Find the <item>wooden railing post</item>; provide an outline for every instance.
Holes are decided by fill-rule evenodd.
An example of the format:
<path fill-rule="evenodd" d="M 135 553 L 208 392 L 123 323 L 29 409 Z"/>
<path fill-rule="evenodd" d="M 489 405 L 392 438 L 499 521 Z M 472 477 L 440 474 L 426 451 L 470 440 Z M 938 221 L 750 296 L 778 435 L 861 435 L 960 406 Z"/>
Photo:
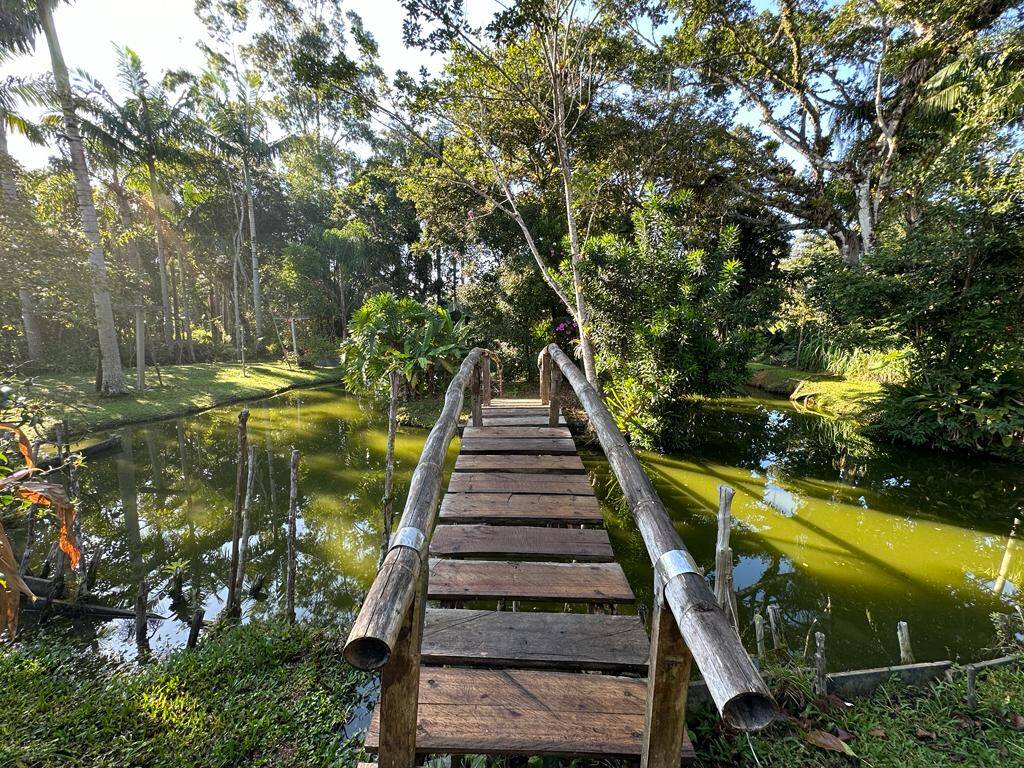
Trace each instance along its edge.
<path fill-rule="evenodd" d="M 542 405 L 549 404 L 550 371 L 552 367 L 550 354 L 546 348 L 541 353 L 538 361 L 540 385 L 539 396 Z"/>
<path fill-rule="evenodd" d="M 663 587 L 659 582 L 656 586 L 656 594 L 652 624 L 645 722 L 642 747 L 641 768 L 677 768 L 681 763 L 685 731 L 686 706 L 692 656 L 683 639 L 674 616 L 665 604 Z"/>
<path fill-rule="evenodd" d="M 559 393 L 562 376 L 560 369 L 556 366 L 551 366 L 550 377 L 549 400 L 549 426 L 554 427 L 558 427 L 559 415 Z"/>
<path fill-rule="evenodd" d="M 419 589 L 407 613 L 390 658 L 381 670 L 379 748 L 377 764 L 379 768 L 412 768 L 415 764 L 421 650 L 429 569 L 421 567 Z"/>
<path fill-rule="evenodd" d="M 471 393 L 471 407 L 472 423 L 474 427 L 483 427 L 482 420 L 481 391 L 481 363 L 479 360 L 473 367 L 470 381 Z"/>
<path fill-rule="evenodd" d="M 491 375 L 491 358 L 489 352 L 484 352 L 482 359 L 483 370 L 482 383 L 482 405 L 487 406 L 491 406 L 491 390 L 492 386 Z"/>

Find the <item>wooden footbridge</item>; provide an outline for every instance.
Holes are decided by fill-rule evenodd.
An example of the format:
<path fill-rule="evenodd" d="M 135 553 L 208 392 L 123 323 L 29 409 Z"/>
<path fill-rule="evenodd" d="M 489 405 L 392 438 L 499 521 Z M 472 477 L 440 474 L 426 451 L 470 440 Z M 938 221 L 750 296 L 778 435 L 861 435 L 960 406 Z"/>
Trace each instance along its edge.
<path fill-rule="evenodd" d="M 542 352 L 540 400 L 490 400 L 490 354 L 478 348 L 470 352 L 447 390 L 443 411 L 427 440 L 413 477 L 403 516 L 346 644 L 345 657 L 358 668 L 381 670 L 381 694 L 366 739 L 367 752 L 377 753 L 379 768 L 409 768 L 424 754 L 534 755 L 639 760 L 643 766 L 677 766 L 693 754 L 684 725 L 691 660 L 695 661 L 723 718 L 734 728 L 753 731 L 770 723 L 775 705 L 733 628 L 683 544 L 640 465 L 594 389 L 557 345 Z M 563 378 L 571 386 L 590 419 L 649 551 L 656 587 L 650 640 L 639 616 L 616 613 L 617 607 L 633 603 L 634 595 L 613 553 L 600 509 L 558 405 Z M 462 432 L 461 449 L 446 492 L 440 499 L 446 451 L 457 430 L 467 384 L 472 392 L 471 420 Z"/>

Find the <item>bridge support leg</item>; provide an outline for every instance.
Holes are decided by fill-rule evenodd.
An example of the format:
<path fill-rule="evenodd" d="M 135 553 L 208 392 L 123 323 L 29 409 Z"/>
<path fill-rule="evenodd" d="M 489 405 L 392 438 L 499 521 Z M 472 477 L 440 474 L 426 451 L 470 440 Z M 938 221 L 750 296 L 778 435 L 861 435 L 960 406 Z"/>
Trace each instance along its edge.
<path fill-rule="evenodd" d="M 412 604 L 409 609 L 391 656 L 381 671 L 379 751 L 377 763 L 380 768 L 412 768 L 416 762 L 416 740 L 421 649 L 429 570 L 425 562 L 420 570 L 420 587 Z"/>
<path fill-rule="evenodd" d="M 470 380 L 471 390 L 471 409 L 472 423 L 474 427 L 482 427 L 482 396 L 481 392 L 482 386 L 482 376 L 481 363 L 477 362 L 472 371 Z"/>
<path fill-rule="evenodd" d="M 641 768 L 679 768 L 681 761 L 685 732 L 686 705 L 692 657 L 682 637 L 672 612 L 664 602 L 661 586 L 657 583 L 651 638 L 645 724 L 642 749 Z"/>

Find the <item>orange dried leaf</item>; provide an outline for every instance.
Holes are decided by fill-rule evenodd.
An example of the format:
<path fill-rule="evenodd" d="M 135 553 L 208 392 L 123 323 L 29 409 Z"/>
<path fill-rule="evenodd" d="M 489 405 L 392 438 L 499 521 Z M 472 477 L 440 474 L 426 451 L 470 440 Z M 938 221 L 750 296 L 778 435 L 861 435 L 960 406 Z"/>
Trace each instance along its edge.
<path fill-rule="evenodd" d="M 20 593 L 24 593 L 34 600 L 35 596 L 20 576 L 18 565 L 15 559 L 11 545 L 1 525 L 0 527 L 0 578 L 3 582 L 0 586 L 0 633 L 6 630 L 12 639 L 15 635 L 17 630 Z"/>

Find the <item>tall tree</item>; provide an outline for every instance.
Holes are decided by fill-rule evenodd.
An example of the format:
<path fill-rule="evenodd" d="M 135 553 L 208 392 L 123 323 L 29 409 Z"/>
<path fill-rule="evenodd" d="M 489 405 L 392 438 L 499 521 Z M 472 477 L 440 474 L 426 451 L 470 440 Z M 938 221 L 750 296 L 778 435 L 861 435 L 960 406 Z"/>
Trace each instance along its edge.
<path fill-rule="evenodd" d="M 1006 10 L 1016 5 L 1015 0 L 942 0 L 928 4 L 847 0 L 836 4 L 818 0 L 779 0 L 775 10 L 752 0 L 706 0 L 697 4 L 672 0 L 667 5 L 675 14 L 672 34 L 660 46 L 668 56 L 668 63 L 702 74 L 711 84 L 738 94 L 743 104 L 759 116 L 761 127 L 785 150 L 773 159 L 753 158 L 754 172 L 761 177 L 762 194 L 774 207 L 799 221 L 807 229 L 825 232 L 835 243 L 848 264 L 856 264 L 875 248 L 876 228 L 896 194 L 894 177 L 905 134 L 931 78 L 957 58 L 960 52 L 995 23 Z M 666 22 L 659 5 L 656 21 Z"/>
<path fill-rule="evenodd" d="M 121 361 L 110 293 L 108 276 L 95 205 L 92 195 L 92 187 L 69 75 L 62 53 L 53 17 L 54 3 L 44 0 L 34 3 L 23 0 L 22 7 L 35 13 L 33 22 L 42 28 L 49 49 L 53 76 L 62 113 L 65 137 L 67 141 L 75 184 L 76 196 L 84 234 L 90 245 L 88 260 L 102 366 L 101 394 L 109 396 L 123 394 L 127 389 Z"/>

